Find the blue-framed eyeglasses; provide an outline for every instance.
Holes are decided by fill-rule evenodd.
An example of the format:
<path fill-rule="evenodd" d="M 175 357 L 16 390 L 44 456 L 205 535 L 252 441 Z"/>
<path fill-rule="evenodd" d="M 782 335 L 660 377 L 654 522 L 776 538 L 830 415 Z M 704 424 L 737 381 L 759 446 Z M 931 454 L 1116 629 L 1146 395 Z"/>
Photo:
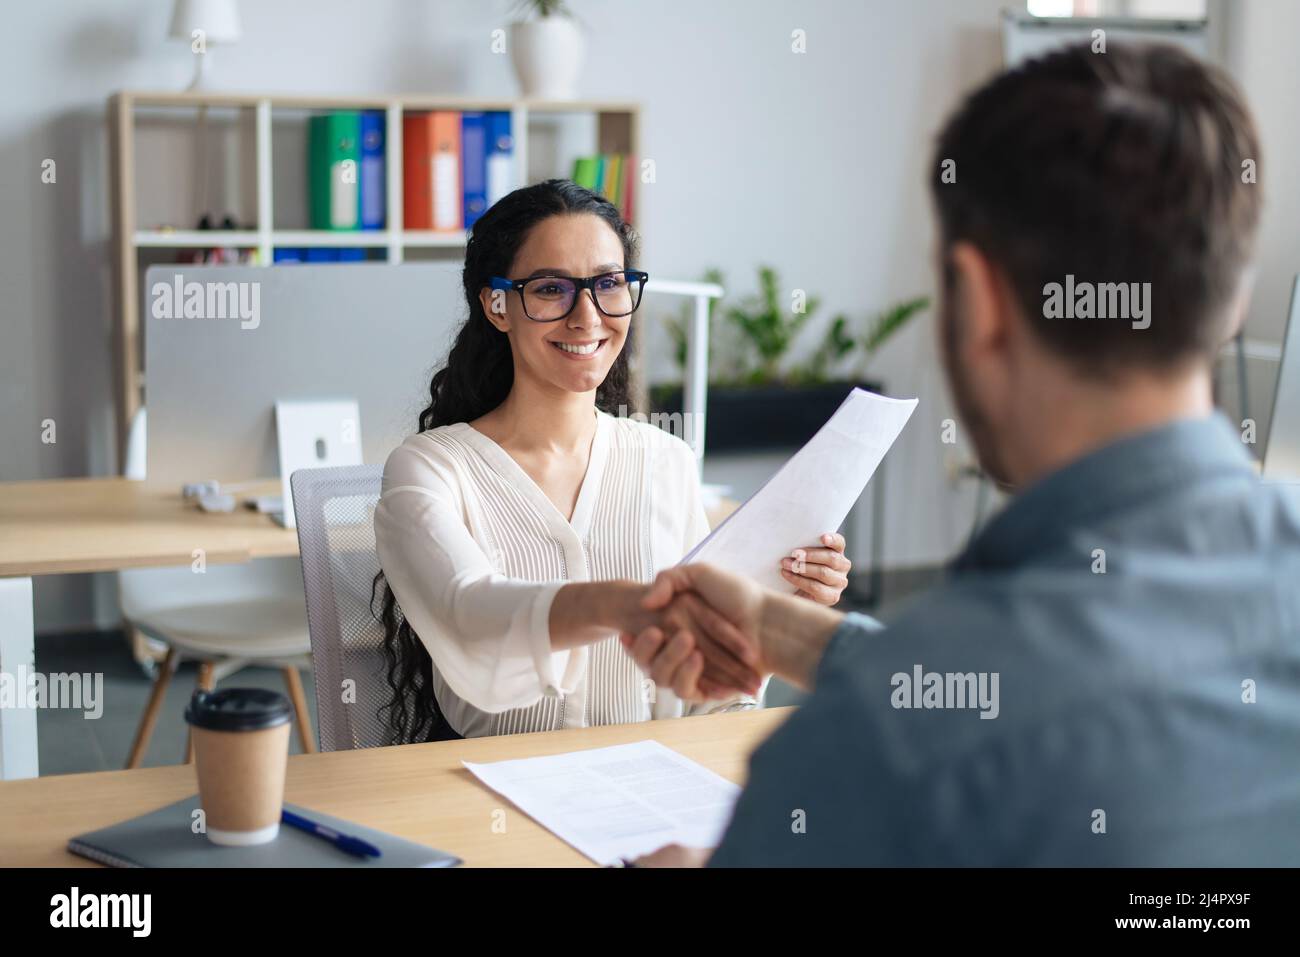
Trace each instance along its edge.
<path fill-rule="evenodd" d="M 613 318 L 629 316 L 638 308 L 648 275 L 645 271 L 621 270 L 585 278 L 561 276 L 541 276 L 517 280 L 497 276 L 490 279 L 490 289 L 505 291 L 514 290 L 519 293 L 525 314 L 531 321 L 550 322 L 563 319 L 571 313 L 577 301 L 579 290 L 587 289 L 595 306 L 602 315 Z"/>

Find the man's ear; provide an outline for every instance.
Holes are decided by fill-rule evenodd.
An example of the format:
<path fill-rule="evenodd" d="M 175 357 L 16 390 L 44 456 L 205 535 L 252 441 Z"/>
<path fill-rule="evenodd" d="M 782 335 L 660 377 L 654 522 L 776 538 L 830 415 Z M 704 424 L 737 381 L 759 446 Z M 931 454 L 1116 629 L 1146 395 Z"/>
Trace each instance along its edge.
<path fill-rule="evenodd" d="M 510 328 L 510 322 L 506 306 L 508 290 L 495 290 L 488 286 L 484 286 L 480 291 L 480 300 L 484 313 L 491 324 L 501 332 L 508 332 Z"/>
<path fill-rule="evenodd" d="M 1229 320 L 1223 340 L 1224 344 L 1233 339 L 1240 333 L 1249 312 L 1254 286 L 1254 272 L 1253 268 L 1246 271 L 1239 283 L 1238 288 L 1228 312 Z"/>
<path fill-rule="evenodd" d="M 954 277 L 954 294 L 961 312 L 961 334 L 956 346 L 959 351 L 958 359 L 975 359 L 1005 350 L 1013 317 L 1008 289 L 1000 272 L 979 248 L 968 242 L 960 241 L 952 246 L 949 255 Z"/>

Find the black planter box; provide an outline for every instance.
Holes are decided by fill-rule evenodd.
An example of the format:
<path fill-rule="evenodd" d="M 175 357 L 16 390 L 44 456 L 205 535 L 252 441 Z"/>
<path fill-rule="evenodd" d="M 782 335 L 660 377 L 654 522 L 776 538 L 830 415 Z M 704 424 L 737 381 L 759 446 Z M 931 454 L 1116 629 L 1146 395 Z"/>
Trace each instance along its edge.
<path fill-rule="evenodd" d="M 833 414 L 855 386 L 874 392 L 883 392 L 880 383 L 836 381 L 808 387 L 769 386 L 753 387 L 710 386 L 708 390 L 706 432 L 705 439 L 707 453 L 746 452 L 796 449 L 807 442 Z M 680 413 L 682 409 L 682 388 L 674 387 L 652 390 L 652 410 L 661 413 Z"/>

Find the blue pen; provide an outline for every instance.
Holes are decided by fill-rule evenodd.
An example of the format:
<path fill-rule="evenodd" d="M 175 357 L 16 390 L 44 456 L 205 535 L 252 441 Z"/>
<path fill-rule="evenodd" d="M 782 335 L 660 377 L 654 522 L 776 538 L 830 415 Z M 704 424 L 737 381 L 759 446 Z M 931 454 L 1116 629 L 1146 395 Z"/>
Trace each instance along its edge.
<path fill-rule="evenodd" d="M 282 809 L 282 822 L 328 841 L 347 853 L 361 857 L 381 857 L 381 851 L 373 845 L 361 839 L 340 833 L 328 827 L 311 821 L 286 809 Z"/>

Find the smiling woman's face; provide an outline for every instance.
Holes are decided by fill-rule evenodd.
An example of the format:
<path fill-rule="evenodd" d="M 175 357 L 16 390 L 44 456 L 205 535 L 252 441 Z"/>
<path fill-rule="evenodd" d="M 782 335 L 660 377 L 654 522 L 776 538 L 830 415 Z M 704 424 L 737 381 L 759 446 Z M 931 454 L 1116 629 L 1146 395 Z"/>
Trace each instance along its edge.
<path fill-rule="evenodd" d="M 566 318 L 549 322 L 532 321 L 525 313 L 519 293 L 511 289 L 494 305 L 492 289 L 483 289 L 480 300 L 490 322 L 509 336 L 517 382 L 526 377 L 541 385 L 578 393 L 594 391 L 604 380 L 624 345 L 632 316 L 609 318 L 597 310 L 588 290 L 579 290 L 574 307 Z M 506 278 L 514 280 L 549 275 L 583 278 L 625 269 L 623 244 L 609 225 L 595 214 L 557 214 L 534 225 L 520 248 Z"/>

